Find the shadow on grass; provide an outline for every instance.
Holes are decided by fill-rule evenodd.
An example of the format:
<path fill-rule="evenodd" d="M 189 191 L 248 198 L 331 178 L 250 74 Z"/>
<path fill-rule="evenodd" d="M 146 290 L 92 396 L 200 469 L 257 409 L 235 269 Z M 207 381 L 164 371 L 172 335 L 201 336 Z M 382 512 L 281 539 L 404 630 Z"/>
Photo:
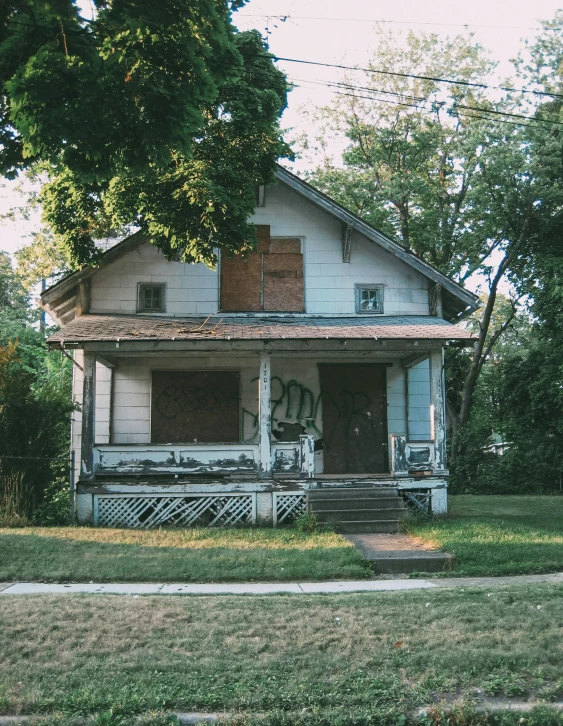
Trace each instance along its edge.
<path fill-rule="evenodd" d="M 26 533 L 11 534 L 0 531 L 0 581 L 38 581 L 155 582 L 194 582 L 275 581 L 367 578 L 372 573 L 355 548 L 348 546 L 312 547 L 285 546 L 268 547 L 236 545 L 203 547 L 175 546 L 152 546 L 141 543 L 112 543 Z"/>
<path fill-rule="evenodd" d="M 434 543 L 455 556 L 454 575 L 508 575 L 556 572 L 563 570 L 563 498 L 556 497 L 494 496 L 464 497 L 453 497 L 452 516 L 441 519 L 415 523 L 410 528 L 411 533 L 425 541 Z"/>

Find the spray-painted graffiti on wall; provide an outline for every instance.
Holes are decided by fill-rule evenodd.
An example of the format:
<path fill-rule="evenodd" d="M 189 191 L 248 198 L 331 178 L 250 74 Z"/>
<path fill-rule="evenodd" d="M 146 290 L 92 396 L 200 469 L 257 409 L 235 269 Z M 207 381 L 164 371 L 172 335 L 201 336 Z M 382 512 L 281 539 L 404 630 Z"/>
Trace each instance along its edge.
<path fill-rule="evenodd" d="M 307 433 L 313 435 L 317 439 L 322 438 L 321 417 L 320 413 L 321 403 L 321 392 L 316 393 L 304 384 L 295 379 L 284 382 L 280 376 L 273 376 L 271 380 L 271 423 L 274 436 L 278 433 L 278 438 L 288 440 L 286 436 L 294 434 L 293 441 L 299 433 Z M 242 412 L 243 420 L 243 434 L 245 443 L 254 440 L 258 434 L 258 415 L 244 408 Z M 299 425 L 303 431 L 298 431 L 297 427 L 292 425 Z M 259 379 L 252 378 L 252 383 Z"/>

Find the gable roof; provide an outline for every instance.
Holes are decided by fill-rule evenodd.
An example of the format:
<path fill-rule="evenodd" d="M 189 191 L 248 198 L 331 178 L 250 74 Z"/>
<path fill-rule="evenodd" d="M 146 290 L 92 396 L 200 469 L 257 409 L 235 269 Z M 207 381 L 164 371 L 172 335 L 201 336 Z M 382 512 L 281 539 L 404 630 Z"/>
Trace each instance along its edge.
<path fill-rule="evenodd" d="M 276 176 L 278 181 L 286 185 L 309 201 L 338 219 L 345 225 L 353 229 L 442 288 L 444 318 L 451 320 L 460 319 L 463 314 L 477 308 L 479 304 L 479 298 L 383 233 L 365 222 L 344 207 L 297 176 L 278 165 Z M 88 312 L 87 303 L 88 295 L 85 291 L 89 283 L 89 278 L 97 271 L 111 264 L 149 239 L 139 232 L 118 243 L 103 254 L 97 267 L 87 266 L 69 275 L 42 292 L 39 303 L 59 324 L 64 325 L 73 320 L 75 316 Z"/>
<path fill-rule="evenodd" d="M 453 318 L 458 317 L 469 308 L 474 311 L 479 305 L 479 298 L 428 263 L 361 219 L 334 200 L 300 178 L 282 167 L 278 166 L 276 178 L 310 201 L 339 219 L 344 224 L 355 229 L 371 241 L 377 244 L 391 254 L 419 272 L 425 277 L 442 286 L 442 291 L 446 293 L 445 306 L 452 313 L 449 317 Z"/>

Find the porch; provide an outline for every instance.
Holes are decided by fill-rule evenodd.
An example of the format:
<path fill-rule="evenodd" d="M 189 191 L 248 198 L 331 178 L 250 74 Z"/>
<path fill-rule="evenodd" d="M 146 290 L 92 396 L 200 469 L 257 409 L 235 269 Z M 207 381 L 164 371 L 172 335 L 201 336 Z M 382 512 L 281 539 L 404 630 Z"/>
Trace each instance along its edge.
<path fill-rule="evenodd" d="M 294 341 L 258 345 L 236 341 L 220 347 L 201 340 L 191 346 L 129 343 L 88 344 L 74 350 L 75 389 L 81 408 L 73 420 L 73 442 L 80 465 L 76 495 L 78 521 L 107 526 L 151 527 L 169 524 L 228 526 L 243 523 L 281 524 L 306 509 L 306 491 L 319 488 L 350 487 L 397 488 L 409 503 L 439 513 L 447 510 L 447 472 L 445 460 L 443 341 L 329 341 L 300 344 Z M 161 411 L 170 412 L 170 386 L 175 386 L 175 407 L 181 395 L 187 435 L 169 428 Z M 339 379 L 346 368 L 349 389 L 341 396 L 337 388 L 328 398 L 324 387 Z M 202 410 L 213 390 L 212 414 Z M 233 440 L 209 441 L 216 434 L 223 437 L 226 431 Z M 206 389 L 201 381 L 212 381 Z"/>

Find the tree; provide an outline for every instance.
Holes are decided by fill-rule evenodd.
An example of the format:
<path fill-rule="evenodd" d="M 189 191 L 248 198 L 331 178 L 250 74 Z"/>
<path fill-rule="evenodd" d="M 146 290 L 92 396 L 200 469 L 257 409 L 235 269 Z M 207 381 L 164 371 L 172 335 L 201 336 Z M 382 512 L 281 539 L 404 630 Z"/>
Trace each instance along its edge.
<path fill-rule="evenodd" d="M 493 326 L 496 299 L 501 282 L 521 271 L 522 262 L 550 227 L 558 223 L 563 197 L 561 185 L 552 185 L 554 169 L 562 170 L 563 148 L 561 136 L 553 134 L 555 116 L 545 108 L 535 121 L 517 121 L 521 102 L 511 93 L 495 104 L 486 98 L 482 87 L 492 68 L 481 48 L 463 37 L 442 41 L 437 36 L 408 34 L 406 51 L 385 35 L 369 68 L 391 70 L 404 76 L 367 74 L 362 86 L 346 83 L 348 93 L 319 114 L 325 125 L 322 136 L 343 134 L 349 143 L 339 162 L 325 153 L 324 162 L 313 175 L 315 183 L 370 222 L 396 237 L 401 244 L 462 283 L 478 271 L 486 291 L 486 301 L 479 315 L 476 344 L 467 368 L 455 423 L 462 427 L 467 424 L 478 379 L 497 342 L 508 328 L 518 308 L 515 300 L 508 308 L 506 317 Z M 462 84 L 436 82 L 431 78 L 447 78 Z M 412 73 L 425 78 L 411 78 Z"/>
<path fill-rule="evenodd" d="M 37 311 L 31 307 L 25 290 L 11 266 L 9 258 L 5 253 L 0 253 L 0 520 L 17 521 L 30 517 L 46 522 L 67 520 L 68 507 L 60 507 L 68 498 L 68 468 L 59 462 L 47 461 L 38 457 L 55 458 L 68 456 L 70 427 L 69 420 L 73 406 L 71 396 L 71 363 L 58 352 L 48 352 L 44 337 L 37 328 Z"/>
<path fill-rule="evenodd" d="M 116 0 L 97 0 L 94 19 L 81 17 L 77 1 L 69 0 L 8 0 L 0 10 L 0 170 L 8 177 L 41 162 L 51 177 L 42 194 L 45 219 L 64 246 L 73 265 L 96 261 L 100 253 L 93 240 L 115 227 L 132 224 L 146 233 L 166 255 L 214 264 L 216 246 L 233 251 L 250 247 L 255 241 L 254 229 L 247 221 L 255 206 L 256 185 L 273 181 L 276 159 L 290 153 L 280 137 L 279 117 L 285 106 L 287 86 L 257 32 L 236 33 L 229 16 L 244 0 L 174 0 L 166 3 L 150 0 L 127 3 Z"/>

